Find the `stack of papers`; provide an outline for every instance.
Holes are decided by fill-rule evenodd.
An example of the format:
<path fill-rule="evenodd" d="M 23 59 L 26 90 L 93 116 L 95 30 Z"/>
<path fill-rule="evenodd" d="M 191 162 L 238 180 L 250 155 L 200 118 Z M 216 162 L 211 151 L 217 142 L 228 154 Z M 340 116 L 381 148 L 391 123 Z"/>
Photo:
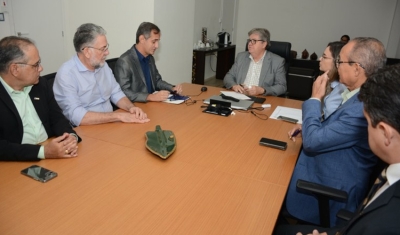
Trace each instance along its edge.
<path fill-rule="evenodd" d="M 290 108 L 281 106 L 277 106 L 273 113 L 271 114 L 270 118 L 274 119 L 278 119 L 279 116 L 282 116 L 298 120 L 297 124 L 302 124 L 302 110 L 300 109 Z"/>

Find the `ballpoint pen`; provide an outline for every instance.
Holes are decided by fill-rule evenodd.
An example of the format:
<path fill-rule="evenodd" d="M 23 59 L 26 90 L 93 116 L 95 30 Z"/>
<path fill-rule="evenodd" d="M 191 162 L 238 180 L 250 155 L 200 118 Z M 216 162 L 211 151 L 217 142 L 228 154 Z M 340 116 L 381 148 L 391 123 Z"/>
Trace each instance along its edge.
<path fill-rule="evenodd" d="M 301 131 L 301 129 L 298 129 L 294 131 L 290 138 L 290 139 L 297 136 Z"/>

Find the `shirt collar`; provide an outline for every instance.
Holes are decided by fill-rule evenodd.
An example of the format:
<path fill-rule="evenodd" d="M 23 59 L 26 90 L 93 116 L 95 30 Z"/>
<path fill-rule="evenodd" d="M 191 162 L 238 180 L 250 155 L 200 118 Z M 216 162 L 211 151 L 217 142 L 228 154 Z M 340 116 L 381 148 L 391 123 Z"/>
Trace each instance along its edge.
<path fill-rule="evenodd" d="M 336 81 L 332 81 L 330 84 L 331 88 L 335 88 L 336 86 L 340 84 L 339 82 L 335 80 Z"/>
<path fill-rule="evenodd" d="M 87 71 L 94 72 L 92 71 L 90 70 L 82 63 L 77 54 L 76 53 L 73 57 L 73 59 L 77 66 L 77 68 L 79 72 L 83 72 Z M 98 72 L 102 67 L 96 69 L 95 68 L 94 73 Z"/>
<path fill-rule="evenodd" d="M 387 169 L 386 174 L 389 185 L 391 185 L 397 182 L 400 178 L 400 163 L 395 163 L 397 164 L 391 164 Z"/>
<path fill-rule="evenodd" d="M 136 48 L 136 44 L 134 47 L 136 52 L 138 56 L 139 61 L 148 61 L 150 57 L 148 56 L 146 57 L 139 52 Z"/>
<path fill-rule="evenodd" d="M 341 95 L 343 99 L 342 105 L 343 104 L 353 96 L 359 92 L 360 88 L 356 88 L 358 89 L 354 89 L 353 91 L 349 91 L 348 89 L 345 89 L 343 93 Z"/>
<path fill-rule="evenodd" d="M 267 51 L 265 51 L 261 59 L 257 62 L 254 61 L 254 59 L 251 54 L 249 54 L 249 58 L 255 63 L 258 64 L 263 62 L 265 56 Z"/>
<path fill-rule="evenodd" d="M 32 88 L 33 85 L 28 86 L 24 87 L 23 91 L 19 91 L 15 90 L 5 82 L 1 76 L 0 77 L 0 81 L 9 95 L 11 96 L 14 93 L 18 93 L 22 92 L 26 94 L 30 92 Z"/>

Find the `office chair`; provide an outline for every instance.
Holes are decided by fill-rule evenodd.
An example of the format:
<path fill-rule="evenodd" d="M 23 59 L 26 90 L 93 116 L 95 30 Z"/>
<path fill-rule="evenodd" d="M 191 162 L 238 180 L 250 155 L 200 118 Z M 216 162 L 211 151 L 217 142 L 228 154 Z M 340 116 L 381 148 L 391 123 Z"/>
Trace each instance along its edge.
<path fill-rule="evenodd" d="M 291 43 L 289 42 L 274 41 L 270 41 L 270 46 L 267 50 L 271 52 L 280 56 L 285 59 L 285 68 L 287 74 L 290 65 L 291 59 L 290 53 L 291 49 Z M 248 43 L 246 43 L 246 47 L 245 50 L 248 51 Z"/>
<path fill-rule="evenodd" d="M 50 87 L 53 87 L 54 81 L 56 75 L 56 71 L 55 73 L 51 73 L 40 77 L 47 79 L 46 80 L 48 81 Z"/>
<path fill-rule="evenodd" d="M 390 65 L 399 64 L 400 63 L 400 59 L 398 58 L 387 58 L 387 60 L 386 65 Z"/>
<path fill-rule="evenodd" d="M 301 100 L 303 101 L 309 99 L 311 96 L 313 83 L 318 74 L 316 74 L 316 71 L 312 69 L 292 67 L 289 67 L 289 68 L 287 76 L 287 87 L 286 98 Z"/>
<path fill-rule="evenodd" d="M 320 226 L 325 227 L 331 227 L 330 222 L 330 216 L 329 201 L 333 200 L 345 202 L 348 196 L 347 192 L 330 187 L 315 183 L 314 183 L 299 179 L 296 185 L 297 189 L 306 193 L 310 193 L 317 197 L 319 206 L 320 222 Z M 369 182 L 368 186 L 369 186 L 365 196 L 367 195 L 370 188 L 371 188 L 379 174 L 383 171 L 382 170 L 388 166 L 388 164 L 379 159 L 373 170 L 370 176 Z M 354 215 L 354 213 L 344 209 L 340 209 L 336 216 L 341 219 L 347 221 L 351 219 Z"/>
<path fill-rule="evenodd" d="M 113 74 L 114 74 L 115 65 L 117 61 L 119 58 L 114 58 L 110 59 L 107 59 L 106 61 L 111 70 L 112 70 Z"/>

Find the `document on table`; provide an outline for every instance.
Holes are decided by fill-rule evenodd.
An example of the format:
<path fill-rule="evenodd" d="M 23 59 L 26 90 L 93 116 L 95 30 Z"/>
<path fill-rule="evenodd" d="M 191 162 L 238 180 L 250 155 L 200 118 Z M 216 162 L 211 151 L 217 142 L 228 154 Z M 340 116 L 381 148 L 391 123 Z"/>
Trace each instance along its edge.
<path fill-rule="evenodd" d="M 290 108 L 281 106 L 277 106 L 273 113 L 271 114 L 270 118 L 274 119 L 278 119 L 279 116 L 282 116 L 298 120 L 297 124 L 302 124 L 302 110 L 300 109 Z"/>
<path fill-rule="evenodd" d="M 240 100 L 250 100 L 251 98 L 243 94 L 237 92 L 227 91 L 219 91 L 223 94 L 227 96 L 233 97 Z"/>
<path fill-rule="evenodd" d="M 170 94 L 167 99 L 162 102 L 173 104 L 180 104 L 184 102 L 186 100 L 190 98 L 186 96 L 179 96 L 179 99 L 174 99 L 174 95 L 172 94 Z"/>

